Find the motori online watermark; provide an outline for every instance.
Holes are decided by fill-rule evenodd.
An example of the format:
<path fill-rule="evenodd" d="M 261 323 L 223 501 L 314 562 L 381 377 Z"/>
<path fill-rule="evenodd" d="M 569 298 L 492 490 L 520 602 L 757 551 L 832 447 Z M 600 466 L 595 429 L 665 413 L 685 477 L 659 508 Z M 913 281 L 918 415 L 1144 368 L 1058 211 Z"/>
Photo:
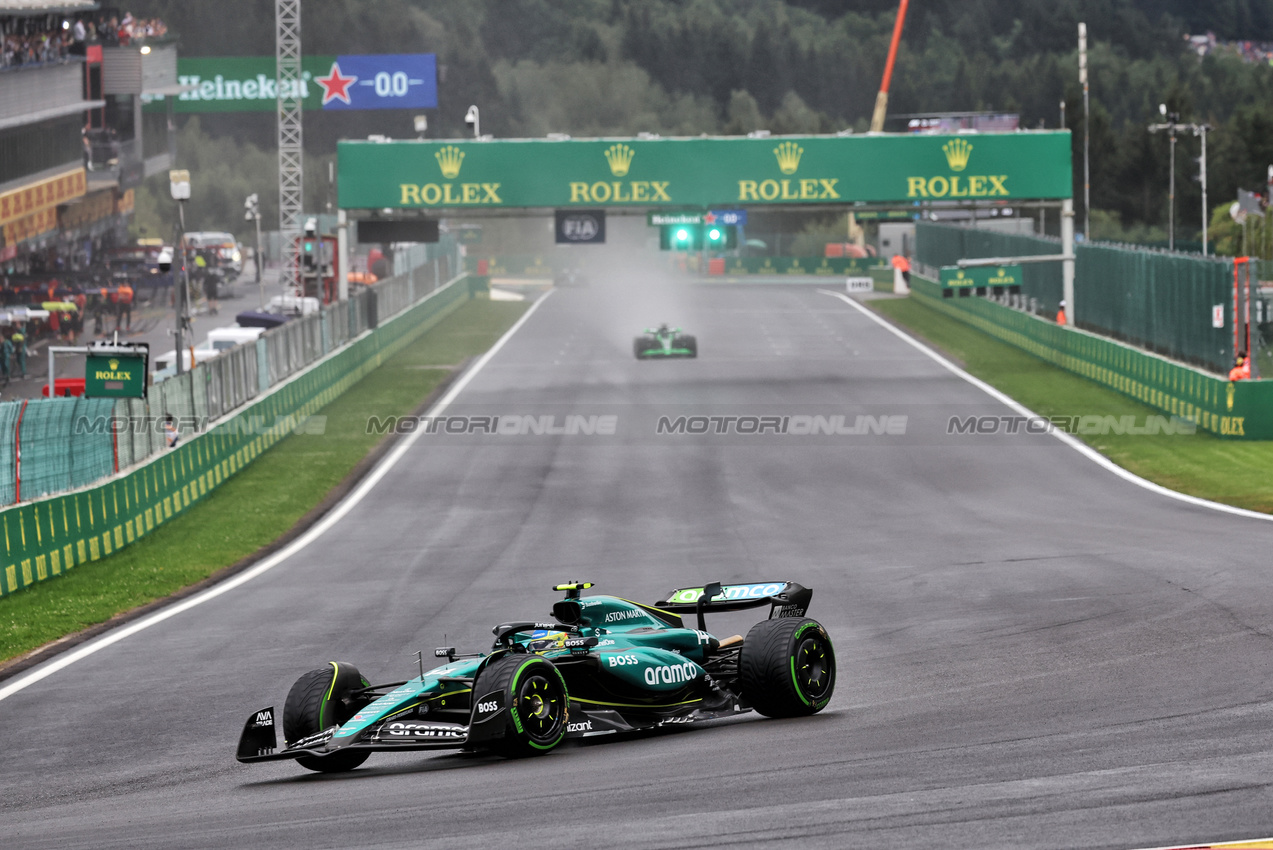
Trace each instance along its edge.
<path fill-rule="evenodd" d="M 659 416 L 655 430 L 658 435 L 686 434 L 691 435 L 755 435 L 826 436 L 905 435 L 909 418 L 905 415 L 858 415 L 851 418 L 844 415 L 779 415 L 768 414 L 764 415 L 699 415 Z"/>
<path fill-rule="evenodd" d="M 591 415 L 569 414 L 562 416 L 550 414 L 503 414 L 495 415 L 406 416 L 368 417 L 366 433 L 370 435 L 407 434 L 416 432 L 433 435 L 557 436 L 613 436 L 617 433 L 619 418 L 616 414 Z"/>
<path fill-rule="evenodd" d="M 1177 416 L 1147 415 L 1142 418 L 1131 415 L 1086 414 L 1044 417 L 1014 415 L 950 417 L 947 424 L 947 435 L 1040 435 L 1058 432 L 1082 436 L 1130 435 L 1137 436 L 1195 435 L 1198 425 L 1191 420 Z"/>
<path fill-rule="evenodd" d="M 293 415 L 268 418 L 259 414 L 234 417 L 218 427 L 218 431 L 229 435 L 258 436 L 269 434 L 325 435 L 327 418 L 323 415 L 298 416 Z M 71 431 L 76 435 L 132 434 L 136 435 L 149 434 L 163 435 L 169 422 L 167 416 L 142 416 L 134 417 L 106 415 L 102 416 L 82 416 L 75 419 Z M 201 433 L 207 430 L 210 419 L 205 416 L 172 416 L 171 423 L 180 434 Z"/>

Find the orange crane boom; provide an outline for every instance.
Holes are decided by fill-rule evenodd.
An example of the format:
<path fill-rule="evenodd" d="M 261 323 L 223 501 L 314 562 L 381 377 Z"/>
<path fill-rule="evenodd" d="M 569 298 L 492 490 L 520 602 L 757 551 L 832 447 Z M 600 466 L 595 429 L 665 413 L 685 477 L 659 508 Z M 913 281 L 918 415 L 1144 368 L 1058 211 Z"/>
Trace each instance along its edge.
<path fill-rule="evenodd" d="M 894 65 L 900 41 L 909 0 L 900 0 L 900 4 L 885 67 L 882 83 L 876 102 L 870 128 L 870 132 L 882 132 L 887 109 L 888 95 Z"/>

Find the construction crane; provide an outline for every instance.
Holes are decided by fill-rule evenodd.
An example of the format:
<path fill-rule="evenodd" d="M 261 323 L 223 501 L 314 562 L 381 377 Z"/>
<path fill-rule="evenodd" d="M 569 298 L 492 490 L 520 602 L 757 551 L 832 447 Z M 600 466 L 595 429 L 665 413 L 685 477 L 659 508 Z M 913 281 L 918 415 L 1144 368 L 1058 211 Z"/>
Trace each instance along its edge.
<path fill-rule="evenodd" d="M 887 110 L 888 96 L 893 70 L 903 28 L 904 21 L 908 6 L 908 0 L 901 0 L 895 24 L 880 90 L 878 94 L 870 127 L 870 132 L 883 132 Z"/>

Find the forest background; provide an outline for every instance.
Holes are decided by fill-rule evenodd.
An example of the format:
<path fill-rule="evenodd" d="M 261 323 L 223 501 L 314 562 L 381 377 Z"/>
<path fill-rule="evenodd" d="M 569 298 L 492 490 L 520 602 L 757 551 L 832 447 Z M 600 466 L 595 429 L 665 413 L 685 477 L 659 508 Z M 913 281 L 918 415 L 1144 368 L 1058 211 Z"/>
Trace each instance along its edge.
<path fill-rule="evenodd" d="M 428 114 L 431 138 L 464 138 L 467 106 L 480 104 L 483 132 L 502 137 L 633 135 L 641 131 L 672 135 L 866 131 L 897 12 L 894 0 L 306 0 L 302 4 L 303 47 L 306 54 L 433 52 L 439 57 L 439 107 Z M 1273 42 L 1273 0 L 913 0 L 888 103 L 891 116 L 948 111 L 1016 112 L 1023 128 L 1058 128 L 1063 118 L 1074 133 L 1077 211 L 1082 229 L 1082 93 L 1078 81 L 1077 24 L 1088 24 L 1091 77 L 1092 238 L 1151 243 L 1167 238 L 1168 140 L 1147 131 L 1163 103 L 1184 122 L 1209 123 L 1208 188 L 1218 249 L 1231 254 L 1242 246 L 1227 211 L 1239 187 L 1262 193 L 1273 157 L 1273 64 L 1249 59 L 1261 42 Z M 227 229 L 247 237 L 242 198 L 259 193 L 266 229 L 277 226 L 277 162 L 273 113 L 226 113 L 179 118 L 179 166 L 193 170 L 200 198 L 189 209 L 191 229 Z M 140 17 L 161 17 L 177 35 L 182 56 L 245 56 L 274 54 L 273 5 L 253 0 L 131 0 L 128 10 Z M 321 213 L 335 198 L 327 175 L 338 138 L 414 137 L 410 115 L 397 111 L 306 113 L 306 206 Z M 1199 141 L 1190 135 L 1177 144 L 1177 240 L 1200 239 Z M 154 177 L 138 191 L 136 230 L 163 234 L 171 219 L 166 182 Z M 841 227 L 826 219 L 798 221 L 812 246 Z M 1222 46 L 1203 57 L 1191 48 L 1186 35 L 1211 32 Z M 1224 43 L 1248 41 L 1246 56 Z M 904 120 L 892 118 L 886 130 L 904 130 Z"/>

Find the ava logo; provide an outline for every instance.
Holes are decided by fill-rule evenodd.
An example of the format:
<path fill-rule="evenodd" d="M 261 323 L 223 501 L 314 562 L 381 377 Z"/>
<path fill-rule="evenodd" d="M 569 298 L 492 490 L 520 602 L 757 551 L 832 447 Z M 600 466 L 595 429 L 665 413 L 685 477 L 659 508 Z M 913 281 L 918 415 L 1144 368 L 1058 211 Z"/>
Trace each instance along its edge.
<path fill-rule="evenodd" d="M 348 90 L 349 86 L 356 82 L 358 78 L 352 75 L 347 77 L 343 76 L 338 62 L 334 62 L 327 77 L 314 79 L 323 88 L 322 105 L 325 106 L 333 100 L 341 100 L 347 105 L 351 105 L 351 98 Z"/>
<path fill-rule="evenodd" d="M 614 144 L 603 153 L 613 175 L 617 177 L 622 177 L 628 174 L 635 152 L 625 144 Z"/>
<path fill-rule="evenodd" d="M 949 166 L 953 171 L 960 172 L 964 171 L 967 166 L 973 146 L 964 139 L 955 139 L 946 143 L 942 148 Z"/>
<path fill-rule="evenodd" d="M 455 146 L 447 145 L 434 154 L 438 162 L 443 175 L 446 179 L 455 179 L 460 172 L 465 153 Z"/>
<path fill-rule="evenodd" d="M 791 140 L 780 144 L 774 151 L 780 169 L 783 174 L 791 175 L 797 171 L 801 157 L 804 149 Z"/>

